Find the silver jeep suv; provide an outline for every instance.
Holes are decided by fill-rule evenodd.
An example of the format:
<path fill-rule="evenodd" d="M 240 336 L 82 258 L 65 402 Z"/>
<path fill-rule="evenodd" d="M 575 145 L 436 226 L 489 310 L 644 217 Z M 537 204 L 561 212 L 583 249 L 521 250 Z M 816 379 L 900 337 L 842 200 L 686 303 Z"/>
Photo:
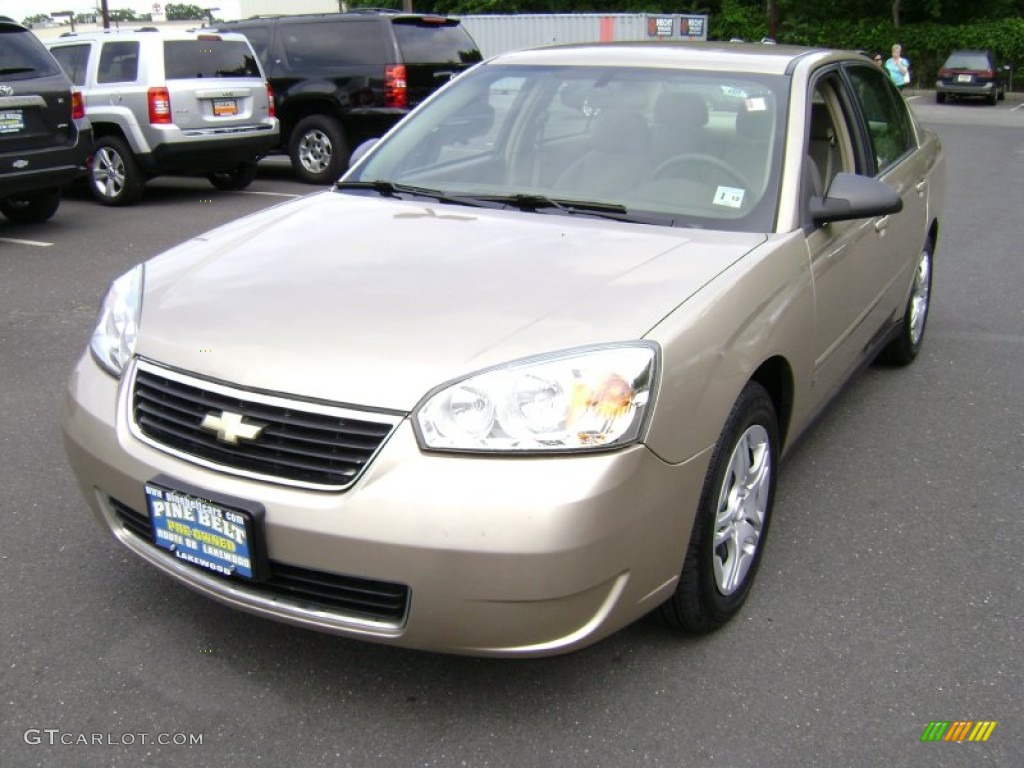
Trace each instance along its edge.
<path fill-rule="evenodd" d="M 134 203 L 141 197 L 147 179 L 162 174 L 204 174 L 219 189 L 242 189 L 255 178 L 257 160 L 278 143 L 279 126 L 271 92 L 257 58 L 246 38 L 239 34 L 183 32 L 170 33 L 144 29 L 132 32 L 101 32 L 64 35 L 47 46 L 75 85 L 82 88 L 95 139 L 90 176 L 92 194 L 101 204 L 119 206 Z"/>

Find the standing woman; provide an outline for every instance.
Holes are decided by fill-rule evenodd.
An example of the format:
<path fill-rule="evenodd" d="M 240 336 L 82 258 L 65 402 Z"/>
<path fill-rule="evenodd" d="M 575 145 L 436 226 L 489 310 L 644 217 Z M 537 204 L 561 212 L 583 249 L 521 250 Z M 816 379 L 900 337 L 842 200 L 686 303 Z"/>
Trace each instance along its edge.
<path fill-rule="evenodd" d="M 909 61 L 901 56 L 902 50 L 900 44 L 894 44 L 891 49 L 892 55 L 885 63 L 885 67 L 893 83 L 901 90 L 910 84 L 911 77 L 909 67 Z"/>

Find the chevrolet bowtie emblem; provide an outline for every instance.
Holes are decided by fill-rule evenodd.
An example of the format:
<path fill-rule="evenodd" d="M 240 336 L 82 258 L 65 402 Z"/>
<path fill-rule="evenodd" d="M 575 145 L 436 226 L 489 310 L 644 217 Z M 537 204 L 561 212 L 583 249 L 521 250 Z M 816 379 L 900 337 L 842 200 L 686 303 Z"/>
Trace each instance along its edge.
<path fill-rule="evenodd" d="M 238 444 L 239 439 L 248 440 L 258 439 L 265 427 L 247 423 L 244 423 L 242 415 L 226 411 L 222 411 L 219 416 L 213 413 L 207 413 L 200 425 L 202 429 L 217 433 L 218 440 L 234 445 Z"/>

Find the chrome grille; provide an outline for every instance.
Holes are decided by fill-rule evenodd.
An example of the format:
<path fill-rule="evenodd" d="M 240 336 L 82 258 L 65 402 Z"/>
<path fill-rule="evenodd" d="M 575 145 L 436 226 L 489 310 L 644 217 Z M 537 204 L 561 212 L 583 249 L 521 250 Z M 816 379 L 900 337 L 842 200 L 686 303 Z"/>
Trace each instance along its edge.
<path fill-rule="evenodd" d="M 133 428 L 137 435 L 160 448 L 218 468 L 270 480 L 319 489 L 336 490 L 347 488 L 354 482 L 402 418 L 398 415 L 371 413 L 251 392 L 200 379 L 141 361 L 136 366 L 132 390 Z M 218 416 L 226 412 L 243 417 L 245 424 L 263 428 L 257 439 L 229 443 L 217 438 L 217 433 L 200 427 L 208 415 Z"/>
<path fill-rule="evenodd" d="M 400 584 L 314 570 L 269 560 L 269 578 L 255 583 L 231 577 L 232 587 L 248 590 L 261 595 L 273 594 L 301 605 L 354 618 L 388 623 L 397 626 L 404 623 L 409 601 L 409 587 Z M 108 497 L 111 508 L 124 529 L 151 544 L 153 537 L 152 524 L 148 516 L 113 498 Z"/>

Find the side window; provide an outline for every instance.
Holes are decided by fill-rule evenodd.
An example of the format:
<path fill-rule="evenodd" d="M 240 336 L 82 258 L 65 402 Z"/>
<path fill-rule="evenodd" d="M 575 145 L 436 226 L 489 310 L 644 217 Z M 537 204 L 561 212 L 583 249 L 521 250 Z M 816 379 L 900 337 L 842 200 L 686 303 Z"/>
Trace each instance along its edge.
<path fill-rule="evenodd" d="M 101 50 L 97 79 L 97 83 L 113 83 L 134 82 L 138 75 L 138 65 L 139 43 L 131 41 L 104 43 Z"/>
<path fill-rule="evenodd" d="M 86 71 L 89 53 L 89 45 L 78 44 L 80 45 L 70 45 L 52 48 L 51 52 L 75 86 L 84 86 L 86 79 Z"/>
<path fill-rule="evenodd" d="M 856 66 L 849 69 L 849 74 L 869 132 L 872 152 L 878 173 L 883 172 L 916 146 L 916 137 L 906 103 L 877 68 Z"/>
<path fill-rule="evenodd" d="M 338 67 L 350 66 L 385 65 L 382 28 L 375 18 L 365 21 L 309 22 L 281 25 L 282 38 L 287 58 L 292 69 L 307 73 L 322 72 L 329 75 Z"/>

